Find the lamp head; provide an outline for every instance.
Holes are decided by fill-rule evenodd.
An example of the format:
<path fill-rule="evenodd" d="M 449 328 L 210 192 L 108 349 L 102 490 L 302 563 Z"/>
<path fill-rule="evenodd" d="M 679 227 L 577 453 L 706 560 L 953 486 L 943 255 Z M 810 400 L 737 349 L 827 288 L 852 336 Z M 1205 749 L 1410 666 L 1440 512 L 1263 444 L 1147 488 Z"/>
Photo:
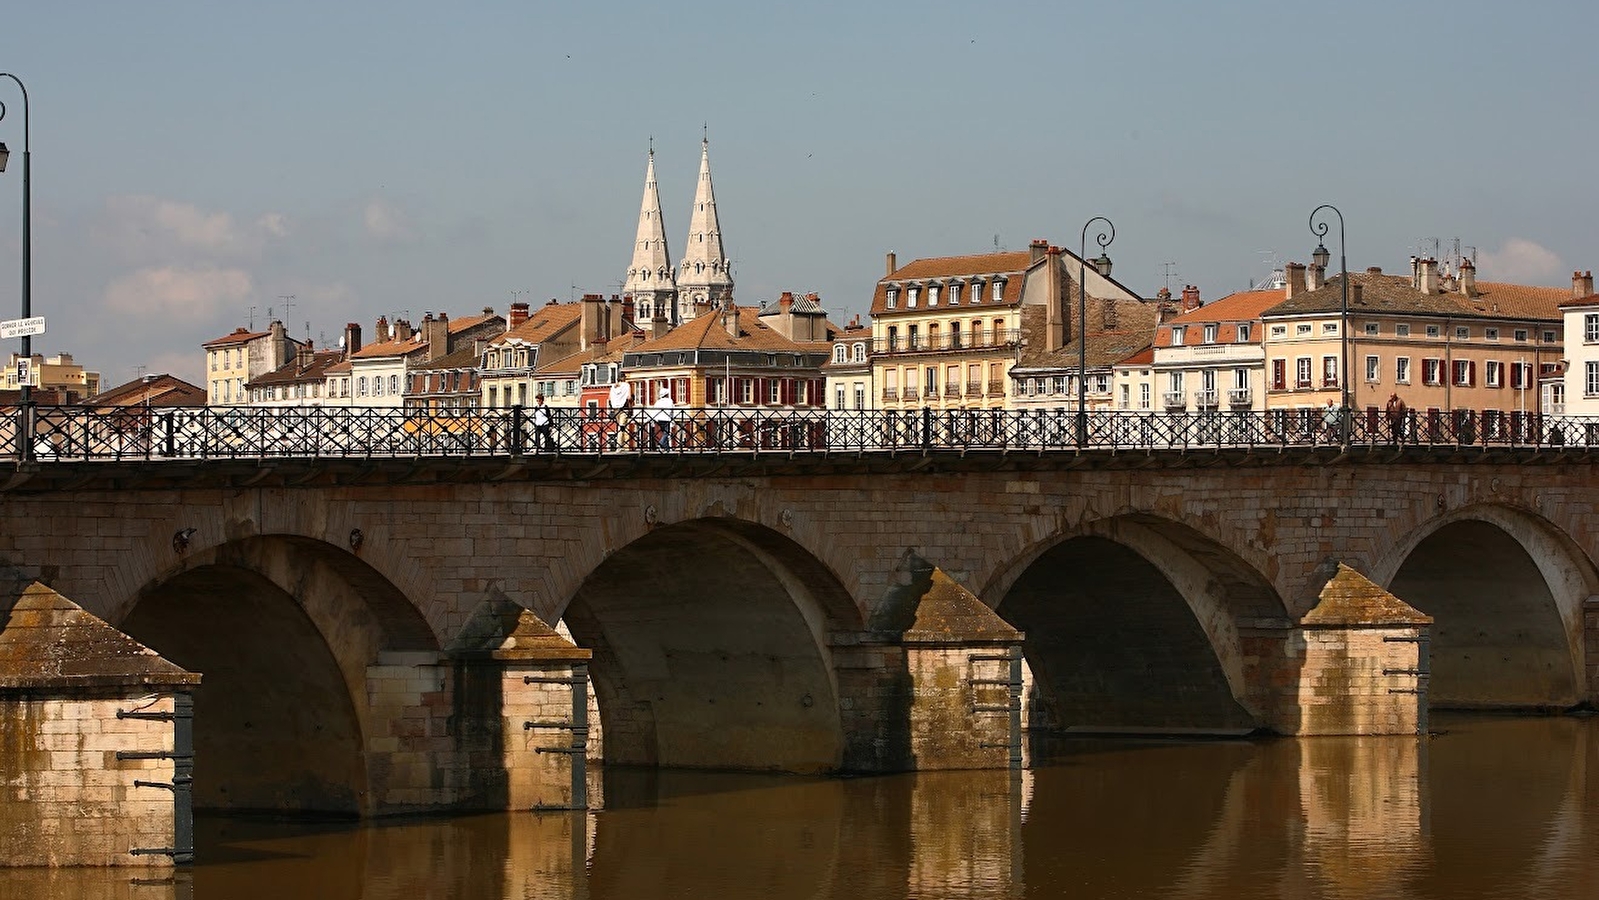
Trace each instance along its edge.
<path fill-rule="evenodd" d="M 1109 278 L 1112 271 L 1112 260 L 1102 251 L 1101 255 L 1096 259 L 1091 262 L 1096 270 L 1102 277 Z"/>
<path fill-rule="evenodd" d="M 1325 270 L 1330 261 L 1330 253 L 1323 243 L 1319 242 L 1317 247 L 1312 255 L 1313 262 L 1318 266 Z"/>

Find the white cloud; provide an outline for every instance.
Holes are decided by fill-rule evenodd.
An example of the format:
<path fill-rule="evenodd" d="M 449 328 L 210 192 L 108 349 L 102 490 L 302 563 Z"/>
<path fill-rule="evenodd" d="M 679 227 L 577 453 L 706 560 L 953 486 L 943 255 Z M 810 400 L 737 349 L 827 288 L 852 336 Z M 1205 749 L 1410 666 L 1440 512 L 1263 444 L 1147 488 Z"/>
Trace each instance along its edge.
<path fill-rule="evenodd" d="M 134 262 L 170 259 L 175 256 L 207 258 L 231 258 L 256 256 L 268 241 L 285 237 L 289 231 L 287 218 L 280 213 L 271 212 L 261 215 L 251 223 L 240 223 L 231 213 L 203 209 L 193 204 L 146 195 L 116 195 L 106 198 L 104 209 L 94 227 L 95 237 Z"/>
<path fill-rule="evenodd" d="M 365 205 L 362 216 L 364 226 L 369 236 L 386 243 L 404 243 L 415 239 L 415 232 L 405 211 L 393 203 L 383 198 L 374 198 Z"/>
<path fill-rule="evenodd" d="M 1479 276 L 1482 280 L 1524 283 L 1541 283 L 1549 281 L 1562 273 L 1564 267 L 1556 254 L 1532 241 L 1520 238 L 1508 238 L 1497 251 L 1483 251 L 1478 254 L 1478 266 Z"/>
<path fill-rule="evenodd" d="M 142 269 L 114 280 L 105 288 L 104 299 L 109 309 L 136 315 L 174 315 L 186 317 L 211 318 L 230 308 L 237 309 L 253 288 L 250 275 L 241 269 L 208 267 L 194 268 L 165 266 Z"/>

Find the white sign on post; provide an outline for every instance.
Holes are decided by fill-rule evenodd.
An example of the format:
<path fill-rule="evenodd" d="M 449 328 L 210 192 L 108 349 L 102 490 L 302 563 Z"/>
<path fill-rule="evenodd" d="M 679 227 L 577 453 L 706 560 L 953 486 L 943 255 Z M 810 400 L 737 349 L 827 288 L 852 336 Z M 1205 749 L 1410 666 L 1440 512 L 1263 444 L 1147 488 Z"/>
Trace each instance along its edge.
<path fill-rule="evenodd" d="M 45 333 L 45 317 L 35 317 L 0 321 L 0 340 L 16 338 L 27 336 L 41 335 Z"/>
<path fill-rule="evenodd" d="M 27 358 L 19 358 L 16 363 L 16 375 L 18 387 L 31 384 L 31 359 Z"/>

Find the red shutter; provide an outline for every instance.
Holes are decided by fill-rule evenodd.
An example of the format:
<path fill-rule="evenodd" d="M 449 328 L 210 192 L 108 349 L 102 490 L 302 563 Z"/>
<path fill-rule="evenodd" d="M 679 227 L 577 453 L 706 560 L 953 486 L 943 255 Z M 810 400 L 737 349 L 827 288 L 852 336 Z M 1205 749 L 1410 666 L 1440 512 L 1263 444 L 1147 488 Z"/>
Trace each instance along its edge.
<path fill-rule="evenodd" d="M 1476 362 L 1471 360 L 1468 364 L 1468 384 L 1472 386 L 1476 386 Z"/>
<path fill-rule="evenodd" d="M 757 378 L 753 380 L 755 384 L 754 397 L 754 401 L 756 406 L 765 405 L 767 401 L 767 378 Z"/>
<path fill-rule="evenodd" d="M 792 406 L 794 401 L 794 379 L 785 377 L 782 381 L 781 393 L 782 391 L 782 403 L 786 406 Z"/>

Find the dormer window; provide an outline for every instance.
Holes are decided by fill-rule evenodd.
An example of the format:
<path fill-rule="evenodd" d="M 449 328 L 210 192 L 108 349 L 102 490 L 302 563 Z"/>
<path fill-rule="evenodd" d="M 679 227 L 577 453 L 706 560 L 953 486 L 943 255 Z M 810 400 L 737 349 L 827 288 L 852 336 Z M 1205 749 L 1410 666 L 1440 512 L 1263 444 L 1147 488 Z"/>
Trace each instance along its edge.
<path fill-rule="evenodd" d="M 927 307 L 935 307 L 938 303 L 940 288 L 937 284 L 928 285 L 928 294 Z"/>
<path fill-rule="evenodd" d="M 961 286 L 959 283 L 952 283 L 949 285 L 948 298 L 948 304 L 951 306 L 958 306 L 960 302 Z"/>
<path fill-rule="evenodd" d="M 1001 302 L 1003 299 L 1003 293 L 1006 281 L 1005 279 L 1002 278 L 992 281 L 992 298 L 994 302 Z"/>
<path fill-rule="evenodd" d="M 1184 326 L 1174 326 L 1171 328 L 1172 346 L 1184 346 L 1186 329 Z"/>
<path fill-rule="evenodd" d="M 899 289 L 891 287 L 886 289 L 886 300 L 885 305 L 887 309 L 895 309 L 897 305 Z"/>
<path fill-rule="evenodd" d="M 920 287 L 913 286 L 908 289 L 906 308 L 916 308 L 919 299 Z"/>
<path fill-rule="evenodd" d="M 846 362 L 846 348 L 844 344 L 835 345 L 833 362 L 836 364 L 841 364 Z"/>
<path fill-rule="evenodd" d="M 865 343 L 859 342 L 853 346 L 853 361 L 859 363 L 865 361 Z"/>
<path fill-rule="evenodd" d="M 1216 342 L 1218 324 L 1207 324 L 1203 326 L 1203 343 L 1208 345 Z"/>

